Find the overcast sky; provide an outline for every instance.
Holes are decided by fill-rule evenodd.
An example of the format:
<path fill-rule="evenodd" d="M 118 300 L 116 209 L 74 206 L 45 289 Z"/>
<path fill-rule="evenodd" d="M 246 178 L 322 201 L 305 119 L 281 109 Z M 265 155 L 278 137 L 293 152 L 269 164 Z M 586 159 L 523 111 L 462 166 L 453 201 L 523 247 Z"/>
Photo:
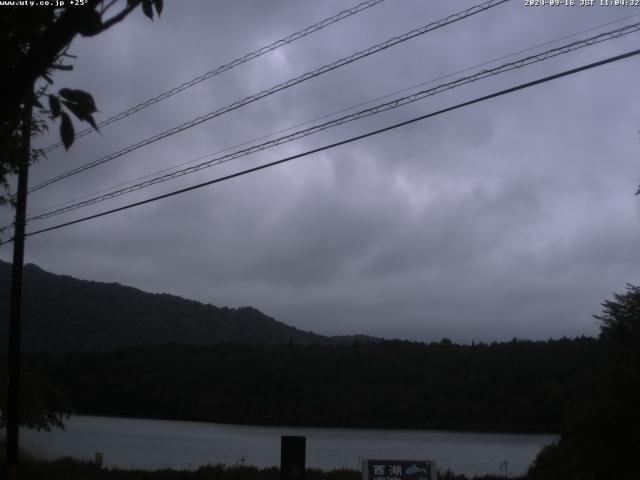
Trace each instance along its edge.
<path fill-rule="evenodd" d="M 117 282 L 153 292 L 165 292 L 221 306 L 251 305 L 289 325 L 323 334 L 363 334 L 428 341 L 447 337 L 460 342 L 595 335 L 601 302 L 630 283 L 640 284 L 640 197 L 633 196 L 640 181 L 640 57 L 633 58 L 492 100 L 260 172 L 113 215 L 29 238 L 25 259 L 49 271 L 97 281 Z M 515 0 L 298 85 L 30 195 L 29 212 L 93 192 L 527 48 L 640 12 L 638 7 L 527 7 L 522 0 Z M 94 94 L 102 119 L 357 3 L 353 0 L 244 0 L 238 1 L 166 0 L 162 20 L 151 22 L 139 11 L 100 37 L 74 41 L 75 70 L 55 76 L 56 87 L 83 88 Z M 78 141 L 67 154 L 60 148 L 31 170 L 31 185 L 369 46 L 478 3 L 464 0 L 387 0 L 381 4 L 216 77 Z M 640 34 L 636 33 L 494 78 L 473 83 L 407 106 L 69 214 L 29 225 L 30 231 L 129 203 L 343 139 L 559 71 L 637 48 Z M 639 16 L 534 50 L 541 51 L 640 20 Z M 0 247 L 0 259 L 11 260 L 11 246 Z M 43 146 L 57 139 L 55 135 L 36 140 Z M 6 208 L 1 215 L 4 225 L 11 218 Z"/>

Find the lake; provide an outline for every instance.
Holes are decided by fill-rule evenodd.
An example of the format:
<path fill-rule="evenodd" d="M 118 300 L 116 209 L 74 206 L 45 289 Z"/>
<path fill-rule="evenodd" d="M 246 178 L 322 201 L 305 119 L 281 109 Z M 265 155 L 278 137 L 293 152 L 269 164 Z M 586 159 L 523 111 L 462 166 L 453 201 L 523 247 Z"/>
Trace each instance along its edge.
<path fill-rule="evenodd" d="M 26 448 L 48 458 L 64 456 L 93 459 L 95 452 L 103 452 L 105 467 L 149 469 L 167 468 L 192 469 L 202 465 L 220 463 L 231 465 L 239 463 L 261 467 L 278 466 L 280 457 L 280 436 L 285 435 L 301 435 L 307 437 L 307 467 L 329 470 L 339 468 L 359 469 L 361 458 L 414 459 L 436 460 L 439 470 L 449 469 L 469 475 L 497 474 L 503 462 L 507 461 L 510 474 L 523 474 L 542 447 L 558 438 L 548 434 L 509 434 L 414 430 L 399 430 L 246 426 L 196 422 L 81 416 L 73 416 L 68 420 L 66 431 L 41 432 L 25 431 L 21 433 L 21 441 Z"/>

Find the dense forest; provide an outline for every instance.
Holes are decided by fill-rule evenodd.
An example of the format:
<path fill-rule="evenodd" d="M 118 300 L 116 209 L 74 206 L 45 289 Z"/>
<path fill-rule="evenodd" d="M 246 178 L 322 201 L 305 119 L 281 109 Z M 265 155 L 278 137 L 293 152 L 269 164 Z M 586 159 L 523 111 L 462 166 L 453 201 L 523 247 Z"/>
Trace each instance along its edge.
<path fill-rule="evenodd" d="M 76 411 L 81 413 L 257 424 L 426 428 L 521 431 L 559 431 L 566 414 L 581 395 L 599 355 L 595 338 L 539 342 L 517 341 L 490 344 L 456 345 L 446 340 L 431 344 L 391 341 L 361 344 L 355 341 L 351 346 L 293 345 L 252 346 L 233 344 L 220 344 L 208 347 L 171 345 L 103 352 L 42 355 L 28 358 L 25 367 L 58 385 Z"/>

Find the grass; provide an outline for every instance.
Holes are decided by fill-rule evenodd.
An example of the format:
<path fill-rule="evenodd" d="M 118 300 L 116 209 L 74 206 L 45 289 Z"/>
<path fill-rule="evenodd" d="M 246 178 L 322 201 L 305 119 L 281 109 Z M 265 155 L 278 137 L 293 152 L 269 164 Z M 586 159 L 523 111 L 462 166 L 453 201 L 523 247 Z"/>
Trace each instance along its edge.
<path fill-rule="evenodd" d="M 21 451 L 18 480 L 280 480 L 280 471 L 278 467 L 262 468 L 247 466 L 229 466 L 221 464 L 203 466 L 191 471 L 169 469 L 147 470 L 128 470 L 113 468 L 102 468 L 90 461 L 67 458 L 63 458 L 51 461 L 40 458 L 37 454 Z M 306 469 L 306 480 L 361 480 L 361 473 L 355 470 L 341 469 L 327 471 L 316 469 Z M 500 480 L 504 477 L 489 476 L 469 477 L 448 471 L 439 473 L 438 480 Z M 6 480 L 5 444 L 4 439 L 0 438 L 0 480 Z M 509 477 L 513 480 L 519 480 L 515 477 Z"/>
<path fill-rule="evenodd" d="M 150 471 L 113 469 L 101 468 L 92 462 L 66 458 L 50 461 L 39 460 L 31 456 L 24 456 L 21 464 L 19 474 L 19 480 L 280 480 L 280 471 L 277 467 L 261 468 L 245 466 L 207 465 L 192 471 L 187 471 L 168 469 Z M 313 469 L 306 469 L 306 480 L 360 480 L 361 476 L 358 471 L 345 469 L 328 471 Z M 439 480 L 497 480 L 502 477 L 488 476 L 470 478 L 463 475 L 457 475 L 451 472 L 444 472 L 439 475 Z M 4 468 L 0 472 L 0 480 L 6 479 L 6 472 Z"/>

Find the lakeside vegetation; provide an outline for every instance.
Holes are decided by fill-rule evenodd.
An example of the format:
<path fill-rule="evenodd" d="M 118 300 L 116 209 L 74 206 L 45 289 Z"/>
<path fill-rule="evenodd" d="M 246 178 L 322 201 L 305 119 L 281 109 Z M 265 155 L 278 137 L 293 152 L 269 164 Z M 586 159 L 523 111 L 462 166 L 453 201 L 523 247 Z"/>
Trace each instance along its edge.
<path fill-rule="evenodd" d="M 44 480 L 194 480 L 280 480 L 280 469 L 275 467 L 261 468 L 246 466 L 229 466 L 221 464 L 203 466 L 190 471 L 184 470 L 163 469 L 150 471 L 142 470 L 130 470 L 101 468 L 92 462 L 65 458 L 53 461 L 46 461 L 34 459 L 30 459 L 22 464 L 21 478 Z M 326 471 L 315 469 L 306 469 L 306 480 L 361 480 L 361 473 L 355 470 L 341 469 Z M 451 472 L 440 472 L 438 476 L 439 480 L 498 480 L 502 477 L 488 475 L 484 476 L 469 477 Z M 0 480 L 5 480 L 6 474 L 3 468 L 0 474 Z M 520 477 L 508 477 L 515 480 Z"/>

